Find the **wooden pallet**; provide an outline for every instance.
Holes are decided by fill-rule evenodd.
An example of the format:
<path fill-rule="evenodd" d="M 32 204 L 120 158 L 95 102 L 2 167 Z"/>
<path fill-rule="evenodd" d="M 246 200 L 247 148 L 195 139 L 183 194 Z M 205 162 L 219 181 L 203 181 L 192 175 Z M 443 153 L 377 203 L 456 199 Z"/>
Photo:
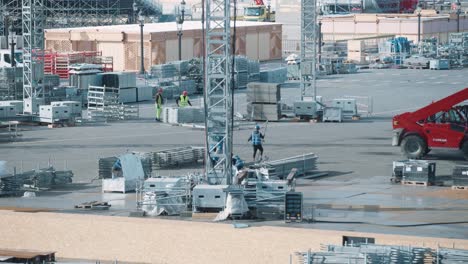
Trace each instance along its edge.
<path fill-rule="evenodd" d="M 75 208 L 78 209 L 82 209 L 99 210 L 105 210 L 110 208 L 112 206 L 107 202 L 103 202 L 91 201 L 93 202 L 88 202 L 77 205 L 75 205 Z"/>
<path fill-rule="evenodd" d="M 433 184 L 429 182 L 419 181 L 408 181 L 402 180 L 401 183 L 402 185 L 406 185 L 421 186 L 430 186 Z"/>
<path fill-rule="evenodd" d="M 452 190 L 468 190 L 468 186 L 452 186 Z"/>
<path fill-rule="evenodd" d="M 417 69 L 421 70 L 423 69 L 427 69 L 427 66 L 419 65 L 406 65 L 406 67 L 408 67 L 410 69 Z"/>

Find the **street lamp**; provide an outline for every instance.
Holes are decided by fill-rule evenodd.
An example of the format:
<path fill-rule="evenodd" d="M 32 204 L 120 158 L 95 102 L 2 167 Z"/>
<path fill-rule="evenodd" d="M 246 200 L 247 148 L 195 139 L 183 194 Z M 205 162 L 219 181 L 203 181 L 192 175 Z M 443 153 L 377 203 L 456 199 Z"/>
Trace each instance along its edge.
<path fill-rule="evenodd" d="M 270 22 L 271 20 L 271 0 L 267 0 L 267 21 Z"/>
<path fill-rule="evenodd" d="M 138 15 L 138 19 L 140 23 L 140 35 L 141 53 L 141 59 L 140 74 L 143 75 L 145 74 L 144 63 L 144 44 L 143 40 L 144 36 L 143 35 L 144 21 L 144 17 L 141 10 L 140 11 Z"/>
<path fill-rule="evenodd" d="M 184 21 L 185 10 L 185 6 L 186 4 L 184 0 L 181 1 L 179 8 L 178 6 L 179 11 L 177 14 L 176 22 L 178 33 L 177 31 L 178 41 L 178 59 L 179 61 L 182 60 L 182 34 L 183 36 L 182 28 Z"/>
<path fill-rule="evenodd" d="M 321 9 L 319 12 L 320 19 L 319 17 L 318 28 L 318 60 L 319 64 L 321 63 L 321 59 L 322 41 L 322 23 L 321 18 L 323 15 L 323 13 Z"/>
<path fill-rule="evenodd" d="M 133 3 L 134 19 L 135 21 L 137 11 L 138 13 L 138 18 L 140 29 L 140 39 L 141 55 L 140 74 L 143 75 L 145 74 L 144 63 L 144 46 L 143 33 L 144 23 L 145 17 L 144 19 L 143 13 L 141 9 L 135 1 Z"/>
<path fill-rule="evenodd" d="M 460 32 L 460 19 L 461 9 L 461 5 L 460 0 L 457 0 L 456 7 L 457 23 L 457 32 Z"/>
<path fill-rule="evenodd" d="M 418 3 L 416 10 L 418 18 L 418 44 L 420 43 L 421 37 L 421 15 L 422 7 L 421 3 Z"/>

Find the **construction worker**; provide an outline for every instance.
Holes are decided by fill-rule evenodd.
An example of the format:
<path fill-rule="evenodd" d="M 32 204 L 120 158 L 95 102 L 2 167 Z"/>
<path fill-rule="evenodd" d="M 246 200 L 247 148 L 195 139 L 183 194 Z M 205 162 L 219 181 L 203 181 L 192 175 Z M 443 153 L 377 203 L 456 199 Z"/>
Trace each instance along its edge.
<path fill-rule="evenodd" d="M 249 141 L 251 141 L 253 146 L 253 160 L 256 161 L 256 155 L 257 151 L 260 151 L 260 161 L 262 160 L 263 154 L 262 140 L 264 139 L 264 135 L 260 132 L 260 126 L 258 125 L 256 125 L 254 130 L 248 140 Z"/>
<path fill-rule="evenodd" d="M 163 89 L 161 88 L 159 88 L 155 98 L 156 116 L 156 121 L 161 121 L 160 116 L 161 116 L 162 108 L 162 107 L 164 103 L 164 99 L 162 93 L 163 95 Z"/>
<path fill-rule="evenodd" d="M 180 96 L 180 97 L 176 99 L 176 104 L 181 108 L 186 107 L 188 105 L 192 106 L 191 102 L 190 101 L 188 96 L 188 92 L 187 91 L 183 91 L 183 92 Z"/>

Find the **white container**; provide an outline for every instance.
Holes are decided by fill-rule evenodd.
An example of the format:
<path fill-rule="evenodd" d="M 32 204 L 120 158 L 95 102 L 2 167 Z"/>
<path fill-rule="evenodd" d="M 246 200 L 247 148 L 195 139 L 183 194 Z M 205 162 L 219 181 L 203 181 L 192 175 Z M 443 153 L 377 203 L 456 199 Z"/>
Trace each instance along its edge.
<path fill-rule="evenodd" d="M 153 100 L 153 96 L 152 94 L 153 88 L 148 86 L 146 87 L 137 87 L 137 100 L 138 102 L 145 101 L 151 101 Z"/>
<path fill-rule="evenodd" d="M 225 190 L 230 186 L 226 185 L 196 185 L 193 190 L 193 206 L 197 209 L 206 208 L 206 209 L 210 208 L 221 209 L 225 207 L 227 194 Z"/>
<path fill-rule="evenodd" d="M 119 91 L 119 103 L 132 103 L 137 102 L 137 88 L 135 87 L 131 88 L 120 88 Z"/>
<path fill-rule="evenodd" d="M 51 105 L 54 106 L 66 106 L 70 107 L 71 111 L 71 115 L 76 116 L 81 116 L 82 112 L 82 107 L 81 102 L 75 101 L 58 101 L 54 102 L 51 102 Z"/>
<path fill-rule="evenodd" d="M 70 119 L 72 115 L 71 114 L 71 108 L 68 106 L 59 106 L 45 105 L 41 105 L 39 108 L 39 116 L 40 122 L 52 123 L 56 122 Z"/>
<path fill-rule="evenodd" d="M 350 117 L 357 116 L 358 114 L 356 100 L 354 99 L 350 99 L 344 98 L 346 99 L 334 99 L 332 102 L 332 106 L 341 108 L 342 110 L 343 117 Z"/>
<path fill-rule="evenodd" d="M 342 109 L 338 107 L 325 107 L 323 111 L 323 115 L 322 120 L 324 122 L 342 122 Z"/>

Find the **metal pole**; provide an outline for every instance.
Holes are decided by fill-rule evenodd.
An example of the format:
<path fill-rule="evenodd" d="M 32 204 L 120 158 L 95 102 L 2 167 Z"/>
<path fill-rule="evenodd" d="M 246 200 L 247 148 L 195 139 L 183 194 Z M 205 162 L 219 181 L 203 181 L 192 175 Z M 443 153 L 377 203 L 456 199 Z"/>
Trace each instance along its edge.
<path fill-rule="evenodd" d="M 182 36 L 183 34 L 181 30 L 179 30 L 177 36 L 178 34 L 178 59 L 179 61 L 182 60 Z"/>
<path fill-rule="evenodd" d="M 6 16 L 4 18 L 4 35 L 6 39 L 6 48 L 8 49 L 9 44 L 8 40 L 9 36 L 9 18 L 10 17 Z M 12 20 L 12 24 L 13 25 L 13 22 Z M 12 28 L 14 27 L 12 26 Z"/>
<path fill-rule="evenodd" d="M 15 43 L 13 38 L 14 36 L 13 32 L 12 30 L 11 39 L 10 47 L 11 49 L 10 53 L 11 59 L 10 57 L 11 63 L 11 67 L 16 67 L 15 54 L 15 47 L 16 43 Z M 8 38 L 6 42 L 8 43 Z M 13 26 L 14 25 L 10 26 L 13 27 Z"/>
<path fill-rule="evenodd" d="M 270 4 L 268 4 L 267 11 L 267 21 L 270 22 L 271 18 L 270 16 L 271 8 Z"/>
<path fill-rule="evenodd" d="M 321 49 L 322 45 L 322 24 L 321 19 L 318 24 L 319 28 L 318 26 L 318 62 L 321 63 L 321 53 L 322 47 Z"/>
<path fill-rule="evenodd" d="M 182 30 L 179 30 L 178 33 L 178 58 L 180 62 L 182 59 L 182 34 L 183 36 Z M 179 70 L 179 77 L 178 75 L 179 83 L 179 93 L 183 92 L 182 91 L 181 78 L 181 73 Z"/>
<path fill-rule="evenodd" d="M 422 14 L 418 13 L 418 43 L 420 42 L 421 36 L 421 15 Z"/>
<path fill-rule="evenodd" d="M 460 9 L 458 9 L 457 12 L 457 32 L 460 32 Z"/>
<path fill-rule="evenodd" d="M 140 20 L 140 33 L 141 55 L 141 59 L 140 74 L 143 75 L 145 74 L 144 63 L 144 50 L 143 33 L 144 21 L 142 20 Z"/>

